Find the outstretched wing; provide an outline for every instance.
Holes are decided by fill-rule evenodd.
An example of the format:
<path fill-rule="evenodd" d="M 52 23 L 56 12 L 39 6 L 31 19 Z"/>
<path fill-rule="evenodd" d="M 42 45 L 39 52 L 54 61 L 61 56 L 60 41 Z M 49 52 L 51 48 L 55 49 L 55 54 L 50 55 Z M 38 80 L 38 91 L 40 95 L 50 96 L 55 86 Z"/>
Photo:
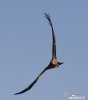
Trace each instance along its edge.
<path fill-rule="evenodd" d="M 37 76 L 37 77 L 29 86 L 20 92 L 13 94 L 16 95 L 21 94 L 31 89 L 38 80 L 39 78 L 46 70 L 51 69 L 50 64 Z"/>
<path fill-rule="evenodd" d="M 52 58 L 56 58 L 56 40 L 54 31 L 53 27 L 50 16 L 48 13 L 44 13 L 44 14 L 46 18 L 49 22 L 50 27 L 51 25 L 52 31 L 52 37 L 53 41 L 52 46 Z"/>

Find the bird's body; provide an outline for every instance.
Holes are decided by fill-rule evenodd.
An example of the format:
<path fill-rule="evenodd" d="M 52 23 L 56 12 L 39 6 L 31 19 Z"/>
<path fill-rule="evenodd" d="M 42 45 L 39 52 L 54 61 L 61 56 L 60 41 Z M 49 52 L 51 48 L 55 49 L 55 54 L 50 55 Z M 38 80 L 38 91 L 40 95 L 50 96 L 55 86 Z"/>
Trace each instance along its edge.
<path fill-rule="evenodd" d="M 45 16 L 48 21 L 50 26 L 51 26 L 52 30 L 52 41 L 53 39 L 52 46 L 52 58 L 49 64 L 48 65 L 37 77 L 29 86 L 20 92 L 14 94 L 16 95 L 21 94 L 31 89 L 33 86 L 38 80 L 43 73 L 47 70 L 54 68 L 59 67 L 59 65 L 64 64 L 62 62 L 58 62 L 57 60 L 56 53 L 56 40 L 54 31 L 53 27 L 50 16 L 48 15 L 50 14 L 44 13 Z"/>

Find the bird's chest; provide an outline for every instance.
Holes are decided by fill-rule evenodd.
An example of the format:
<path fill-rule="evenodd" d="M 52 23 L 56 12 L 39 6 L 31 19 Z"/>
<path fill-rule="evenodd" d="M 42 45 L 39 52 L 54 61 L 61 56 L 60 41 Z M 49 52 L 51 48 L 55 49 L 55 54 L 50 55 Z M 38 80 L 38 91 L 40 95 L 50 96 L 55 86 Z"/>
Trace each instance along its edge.
<path fill-rule="evenodd" d="M 52 66 L 55 67 L 57 66 L 57 60 L 56 59 L 52 59 Z"/>

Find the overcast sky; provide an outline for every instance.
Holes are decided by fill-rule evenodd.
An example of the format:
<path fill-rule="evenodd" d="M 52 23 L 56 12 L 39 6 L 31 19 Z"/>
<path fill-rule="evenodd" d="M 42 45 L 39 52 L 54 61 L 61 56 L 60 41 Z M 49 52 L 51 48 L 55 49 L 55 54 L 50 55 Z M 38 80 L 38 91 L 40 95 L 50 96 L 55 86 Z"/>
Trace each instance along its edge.
<path fill-rule="evenodd" d="M 64 100 L 68 99 L 68 95 L 75 94 L 79 94 L 83 96 L 88 97 L 88 42 L 88 1 L 86 0 L 1 0 L 0 3 L 0 100 Z M 61 67 L 55 69 L 49 70 L 45 73 L 42 76 L 39 80 L 34 86 L 31 90 L 21 95 L 12 95 L 17 92 L 18 92 L 28 86 L 36 77 L 48 64 L 51 59 L 52 49 L 52 37 L 51 30 L 48 24 L 46 18 L 45 20 L 43 12 L 47 12 L 50 14 L 53 24 L 56 35 L 57 49 L 57 56 L 58 60 L 64 62 L 64 64 L 60 66 Z"/>

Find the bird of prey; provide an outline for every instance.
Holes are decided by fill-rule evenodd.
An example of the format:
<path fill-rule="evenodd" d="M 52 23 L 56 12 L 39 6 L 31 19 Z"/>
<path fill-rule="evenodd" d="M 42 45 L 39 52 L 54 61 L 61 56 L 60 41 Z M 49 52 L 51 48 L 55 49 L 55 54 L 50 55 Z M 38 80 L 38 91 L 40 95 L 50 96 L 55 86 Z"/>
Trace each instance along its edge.
<path fill-rule="evenodd" d="M 53 27 L 50 16 L 48 13 L 44 13 L 46 19 L 47 19 L 52 30 L 52 58 L 48 65 L 36 78 L 28 87 L 23 90 L 19 92 L 14 94 L 15 95 L 21 94 L 31 89 L 38 80 L 42 74 L 46 71 L 50 69 L 59 67 L 62 63 L 63 65 L 63 62 L 61 62 L 57 61 L 56 50 L 56 40 L 54 31 Z"/>

